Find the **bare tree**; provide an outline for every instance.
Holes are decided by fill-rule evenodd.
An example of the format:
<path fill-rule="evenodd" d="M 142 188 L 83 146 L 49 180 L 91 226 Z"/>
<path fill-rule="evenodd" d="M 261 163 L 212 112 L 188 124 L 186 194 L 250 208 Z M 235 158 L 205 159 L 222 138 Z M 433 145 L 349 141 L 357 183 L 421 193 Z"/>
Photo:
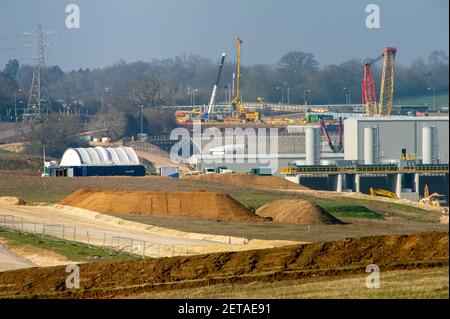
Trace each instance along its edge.
<path fill-rule="evenodd" d="M 64 114 L 50 114 L 48 120 L 41 123 L 31 123 L 28 130 L 24 131 L 24 136 L 28 143 L 26 147 L 26 152 L 32 154 L 40 154 L 42 151 L 42 144 L 45 144 L 46 150 L 48 155 L 56 157 L 60 157 L 66 148 L 70 147 L 77 147 L 84 146 L 84 144 L 79 138 L 78 134 L 83 130 L 83 126 L 78 117 L 72 114 L 68 115 Z"/>
<path fill-rule="evenodd" d="M 165 80 L 161 78 L 157 77 L 153 75 L 148 75 L 140 80 L 135 82 L 130 88 L 127 94 L 127 97 L 129 100 L 137 105 L 141 105 L 153 107 L 157 107 L 162 105 L 167 102 L 170 96 L 170 92 L 169 83 Z"/>
<path fill-rule="evenodd" d="M 106 130 L 106 135 L 112 139 L 116 139 L 122 135 L 125 128 L 125 117 L 124 113 L 119 110 L 115 107 L 111 107 L 107 112 L 102 113 L 98 113 L 93 120 L 94 128 L 100 130 Z"/>

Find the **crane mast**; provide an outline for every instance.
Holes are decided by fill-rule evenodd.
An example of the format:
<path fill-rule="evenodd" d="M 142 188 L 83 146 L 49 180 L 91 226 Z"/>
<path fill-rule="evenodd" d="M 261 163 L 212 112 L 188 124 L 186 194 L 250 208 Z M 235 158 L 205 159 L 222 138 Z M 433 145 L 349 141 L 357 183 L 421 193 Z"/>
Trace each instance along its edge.
<path fill-rule="evenodd" d="M 379 115 L 384 116 L 392 114 L 394 89 L 394 69 L 396 48 L 389 47 L 384 50 L 382 54 L 374 59 L 364 64 L 364 73 L 362 83 L 362 103 L 365 104 L 365 113 L 370 116 Z M 380 100 L 378 106 L 377 104 L 374 80 L 372 66 L 380 60 L 383 59 L 382 80 L 380 90 Z"/>
<path fill-rule="evenodd" d="M 377 112 L 377 107 L 376 94 L 374 80 L 373 72 L 371 66 L 374 63 L 379 59 L 374 59 L 364 65 L 364 72 L 362 84 L 362 103 L 365 104 L 365 111 L 367 115 L 375 115 Z"/>
<path fill-rule="evenodd" d="M 231 104 L 236 108 L 237 114 L 238 117 L 243 120 L 256 122 L 260 120 L 260 114 L 258 111 L 250 112 L 246 112 L 244 107 L 242 103 L 241 90 L 241 48 L 242 40 L 238 37 L 236 37 L 237 51 L 237 64 L 236 87 L 236 92 Z"/>
<path fill-rule="evenodd" d="M 241 96 L 241 89 L 240 85 L 241 73 L 241 47 L 242 41 L 238 36 L 234 39 L 236 40 L 237 50 L 237 66 L 236 87 L 236 91 L 235 96 L 233 100 L 233 104 L 235 104 L 236 108 L 240 115 L 244 114 L 246 112 L 245 111 L 242 105 Z"/>
<path fill-rule="evenodd" d="M 214 109 L 215 100 L 217 89 L 220 79 L 224 63 L 225 57 L 226 57 L 226 53 L 222 53 L 221 62 L 220 64 L 218 76 L 214 85 L 212 93 L 209 104 L 208 111 L 208 115 L 212 114 L 214 111 L 213 107 Z"/>
<path fill-rule="evenodd" d="M 379 105 L 378 114 L 381 115 L 388 116 L 392 114 L 393 104 L 394 86 L 395 74 L 394 70 L 395 60 L 395 56 L 398 49 L 391 47 L 387 47 L 389 48 L 385 48 L 383 55 L 384 55 L 384 61 L 383 66 L 381 86 L 380 93 L 380 101 Z"/>

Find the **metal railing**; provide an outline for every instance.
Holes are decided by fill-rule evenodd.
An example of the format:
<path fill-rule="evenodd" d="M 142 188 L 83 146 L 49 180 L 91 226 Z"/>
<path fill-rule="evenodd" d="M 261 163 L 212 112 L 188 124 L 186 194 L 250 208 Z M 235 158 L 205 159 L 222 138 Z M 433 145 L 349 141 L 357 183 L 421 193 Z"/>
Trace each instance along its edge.
<path fill-rule="evenodd" d="M 143 258 L 148 257 L 156 258 L 178 256 L 189 256 L 198 254 L 186 247 L 171 245 L 166 245 L 125 236 L 119 236 L 114 233 L 89 230 L 84 230 L 62 224 L 49 224 L 27 221 L 20 217 L 12 215 L 0 215 L 0 231 L 16 231 L 26 233 L 30 233 L 40 237 L 49 239 L 83 243 L 90 247 L 94 246 L 109 250 L 111 256 L 120 253 L 127 253 L 137 255 Z"/>
<path fill-rule="evenodd" d="M 170 159 L 170 153 L 153 144 L 147 142 L 135 141 L 124 141 L 123 144 L 124 146 L 128 146 L 132 148 L 137 151 L 141 151 L 159 155 L 160 156 Z"/>
<path fill-rule="evenodd" d="M 449 164 L 437 164 L 435 165 L 420 165 L 408 166 L 386 165 L 369 165 L 347 166 L 340 167 L 332 165 L 328 166 L 309 166 L 287 167 L 280 168 L 279 172 L 284 175 L 305 174 L 309 173 L 313 174 L 324 173 L 322 174 L 336 173 L 334 174 L 343 173 L 449 173 Z"/>

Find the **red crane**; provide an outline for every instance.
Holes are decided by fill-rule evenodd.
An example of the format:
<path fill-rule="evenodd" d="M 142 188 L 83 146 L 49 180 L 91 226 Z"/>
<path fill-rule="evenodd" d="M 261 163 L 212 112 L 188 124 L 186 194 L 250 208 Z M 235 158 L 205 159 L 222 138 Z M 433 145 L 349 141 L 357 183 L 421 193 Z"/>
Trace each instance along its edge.
<path fill-rule="evenodd" d="M 394 84 L 394 71 L 395 57 L 397 49 L 393 47 L 388 47 L 384 49 L 383 53 L 374 59 L 364 64 L 364 76 L 362 82 L 362 102 L 365 106 L 367 115 L 391 115 L 393 106 Z M 378 106 L 377 105 L 373 73 L 371 66 L 382 59 L 384 59 L 380 91 L 380 102 Z"/>
<path fill-rule="evenodd" d="M 339 153 L 343 151 L 342 130 L 343 125 L 342 120 L 342 118 L 339 118 L 338 131 L 338 144 L 336 145 L 332 142 L 324 122 L 322 119 L 319 119 L 320 126 L 328 144 L 331 150 L 335 153 Z"/>
<path fill-rule="evenodd" d="M 374 80 L 373 72 L 371 66 L 383 58 L 384 54 L 383 54 L 365 64 L 364 65 L 364 74 L 362 82 L 362 103 L 366 105 L 366 109 L 365 110 L 367 115 L 373 115 L 377 113 L 377 107 L 376 94 Z"/>

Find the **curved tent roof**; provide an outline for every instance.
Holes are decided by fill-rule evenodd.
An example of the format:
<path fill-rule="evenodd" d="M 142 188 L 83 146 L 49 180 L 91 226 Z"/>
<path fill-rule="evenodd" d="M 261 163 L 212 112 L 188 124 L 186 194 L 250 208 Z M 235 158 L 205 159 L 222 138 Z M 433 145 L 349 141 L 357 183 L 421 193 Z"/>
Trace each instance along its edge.
<path fill-rule="evenodd" d="M 62 157 L 60 164 L 61 167 L 80 166 L 97 166 L 120 165 L 140 165 L 138 157 L 133 149 L 130 147 L 104 148 L 99 146 L 94 148 L 70 148 L 65 151 Z"/>

